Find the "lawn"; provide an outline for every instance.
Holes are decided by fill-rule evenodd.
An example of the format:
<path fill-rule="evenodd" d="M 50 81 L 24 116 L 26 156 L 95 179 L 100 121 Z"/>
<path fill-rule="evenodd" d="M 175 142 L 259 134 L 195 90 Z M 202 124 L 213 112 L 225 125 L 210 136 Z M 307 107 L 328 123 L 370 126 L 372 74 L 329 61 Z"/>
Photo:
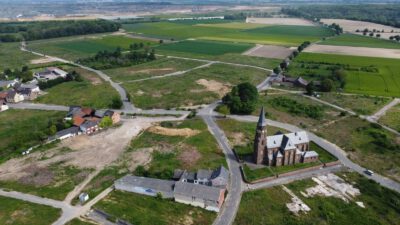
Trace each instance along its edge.
<path fill-rule="evenodd" d="M 377 38 L 371 37 L 352 34 L 341 34 L 343 35 L 333 37 L 326 40 L 318 44 L 328 45 L 345 46 L 361 47 L 380 48 L 396 49 L 400 49 L 400 45 L 398 42 Z"/>
<path fill-rule="evenodd" d="M 193 221 L 190 223 L 204 225 L 211 224 L 216 217 L 215 213 L 196 207 L 174 202 L 172 200 L 162 199 L 131 193 L 117 191 L 113 191 L 110 195 L 96 204 L 94 208 L 102 210 L 110 214 L 116 218 L 122 219 L 132 224 L 151 225 L 155 224 L 160 225 L 173 225 L 178 224 L 183 225 L 189 223 L 186 221 Z"/>
<path fill-rule="evenodd" d="M 71 71 L 75 70 L 77 72 L 82 76 L 83 80 L 79 82 L 75 81 L 65 82 L 44 90 L 47 94 L 38 97 L 35 102 L 47 104 L 63 105 L 67 106 L 74 105 L 78 105 L 97 108 L 98 109 L 104 109 L 109 108 L 112 103 L 112 99 L 116 97 L 119 98 L 119 96 L 115 89 L 107 82 L 104 81 L 96 74 L 80 68 L 74 67 L 66 67 L 66 71 Z"/>
<path fill-rule="evenodd" d="M 122 83 L 123 86 L 131 96 L 131 101 L 137 106 L 144 109 L 155 108 L 169 108 L 203 104 L 210 103 L 222 97 L 225 93 L 229 91 L 232 86 L 244 82 L 249 82 L 256 85 L 262 82 L 268 75 L 266 71 L 250 68 L 218 64 L 212 65 L 212 66 L 192 71 L 178 77 L 177 76 L 131 83 Z"/>
<path fill-rule="evenodd" d="M 142 149 L 152 148 L 153 149 L 151 162 L 146 167 L 148 168 L 144 174 L 136 174 L 165 179 L 171 179 L 175 169 L 185 169 L 195 171 L 198 169 L 214 169 L 222 165 L 223 165 L 227 168 L 224 155 L 214 138 L 209 132 L 206 125 L 200 118 L 195 118 L 179 123 L 169 123 L 165 126 L 178 129 L 187 128 L 198 131 L 199 133 L 192 136 L 169 136 L 152 132 L 147 130 L 137 138 L 133 140 L 128 151 L 132 152 L 141 150 Z"/>
<path fill-rule="evenodd" d="M 94 223 L 89 222 L 81 220 L 81 219 L 76 218 L 72 220 L 69 222 L 65 224 L 67 225 L 94 225 Z"/>
<path fill-rule="evenodd" d="M 50 165 L 44 168 L 34 167 L 36 168 L 29 168 L 32 170 L 38 170 L 32 176 L 28 176 L 22 177 L 15 181 L 11 180 L 0 180 L 0 188 L 12 190 L 20 192 L 27 193 L 47 198 L 54 199 L 62 201 L 67 195 L 70 192 L 87 177 L 91 170 L 85 169 L 80 169 L 76 167 L 68 165 L 64 165 L 63 162 L 58 162 Z"/>
<path fill-rule="evenodd" d="M 240 43 L 219 42 L 207 41 L 188 40 L 170 44 L 161 45 L 156 48 L 161 54 L 165 54 L 165 52 L 178 52 L 191 53 L 207 55 L 221 55 L 229 53 L 241 53 L 254 46 L 253 45 Z"/>
<path fill-rule="evenodd" d="M 398 104 L 387 111 L 384 116 L 379 119 L 379 122 L 392 128 L 400 132 L 400 104 Z"/>
<path fill-rule="evenodd" d="M 129 32 L 139 33 L 143 35 L 160 38 L 181 40 L 191 38 L 207 40 L 250 43 L 269 44 L 273 44 L 289 46 L 296 46 L 306 41 L 316 41 L 321 39 L 324 37 L 333 35 L 333 33 L 330 29 L 321 27 L 289 26 L 271 26 L 255 27 L 251 23 L 246 30 L 242 27 L 245 25 L 237 25 L 226 27 L 226 23 L 221 23 L 221 25 L 213 24 L 210 26 L 204 26 L 196 24 L 191 24 L 168 22 L 156 22 L 154 23 L 147 23 L 125 24 L 122 27 Z"/>
<path fill-rule="evenodd" d="M 272 224 L 276 225 L 285 224 L 341 224 L 345 225 L 360 224 L 379 224 L 386 225 L 397 224 L 400 219 L 400 212 L 397 202 L 400 202 L 400 194 L 385 188 L 374 182 L 354 173 L 338 174 L 343 177 L 347 182 L 351 183 L 355 182 L 355 186 L 360 189 L 361 194 L 348 204 L 339 198 L 316 196 L 307 198 L 300 194 L 300 191 L 304 191 L 307 187 L 316 185 L 311 179 L 293 182 L 286 186 L 293 192 L 312 209 L 307 214 L 301 213 L 297 216 L 290 212 L 285 204 L 291 202 L 291 196 L 284 191 L 281 186 L 243 193 L 240 205 L 234 224 L 237 225 L 261 225 Z M 366 206 L 366 208 L 360 208 L 354 201 L 362 201 Z M 263 202 L 269 204 L 254 204 L 255 202 L 259 203 Z"/>
<path fill-rule="evenodd" d="M 0 196 L 0 224 L 9 225 L 21 225 L 25 224 L 36 225 L 49 225 L 56 221 L 61 214 L 61 210 L 49 206 L 41 205 L 10 198 Z"/>
<path fill-rule="evenodd" d="M 391 101 L 391 98 L 374 96 L 362 95 L 346 95 L 338 93 L 321 93 L 320 99 L 347 109 L 349 109 L 359 114 L 364 115 L 371 115 Z"/>
<path fill-rule="evenodd" d="M 189 60 L 176 59 L 172 58 L 158 57 L 157 60 L 137 65 L 128 67 L 124 67 L 106 70 L 104 72 L 111 77 L 114 81 L 118 82 L 122 82 L 141 79 L 147 78 L 155 76 L 159 76 L 180 71 L 184 71 L 201 65 L 205 63 Z"/>
<path fill-rule="evenodd" d="M 20 43 L 0 43 L 0 71 L 2 71 L 7 68 L 14 69 L 21 69 L 24 65 L 28 65 L 30 64 L 30 60 L 36 59 L 39 57 L 30 53 L 24 52 L 20 50 Z"/>
<path fill-rule="evenodd" d="M 326 139 L 344 149 L 348 154 L 349 159 L 363 167 L 370 169 L 385 176 L 389 177 L 400 182 L 400 154 L 398 150 L 400 147 L 397 136 L 379 127 L 379 125 L 372 124 L 357 117 L 348 117 L 344 119 L 320 128 L 316 133 L 317 135 Z"/>
<path fill-rule="evenodd" d="M 82 58 L 91 56 L 95 54 L 99 51 L 107 50 L 108 51 L 114 51 L 117 47 L 121 47 L 123 50 L 127 50 L 131 44 L 138 43 L 136 44 L 142 43 L 145 45 L 153 45 L 156 43 L 148 40 L 138 39 L 123 35 L 89 35 L 87 36 L 80 36 L 76 37 L 60 38 L 52 39 L 44 41 L 36 41 L 28 43 L 28 47 L 33 50 L 50 55 L 59 57 L 70 60 L 77 60 L 78 58 Z"/>
<path fill-rule="evenodd" d="M 44 143 L 42 142 L 47 139 L 48 122 L 61 119 L 65 116 L 65 112 L 31 110 L 19 110 L 11 109 L 4 112 L 0 113 L 0 163 L 4 162 L 10 158 L 20 156 L 22 152 L 33 146 Z"/>
<path fill-rule="evenodd" d="M 325 54 L 305 53 L 301 53 L 290 66 L 288 73 L 292 76 L 301 76 L 309 80 L 320 80 L 324 78 L 330 77 L 332 73 L 332 69 L 339 68 L 343 68 L 346 75 L 346 84 L 344 88 L 345 92 L 382 96 L 400 96 L 400 77 L 399 73 L 400 69 L 400 59 L 392 59 L 365 57 Z"/>

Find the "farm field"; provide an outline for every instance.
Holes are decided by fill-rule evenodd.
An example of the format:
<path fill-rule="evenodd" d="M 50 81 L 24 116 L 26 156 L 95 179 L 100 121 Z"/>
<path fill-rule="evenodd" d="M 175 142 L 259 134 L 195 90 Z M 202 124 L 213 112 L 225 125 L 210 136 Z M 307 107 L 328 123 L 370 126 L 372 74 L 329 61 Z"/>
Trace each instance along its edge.
<path fill-rule="evenodd" d="M 20 48 L 20 43 L 0 43 L 0 71 L 4 71 L 3 70 L 8 68 L 13 69 L 20 69 L 25 65 L 30 65 L 30 61 L 39 58 L 39 57 L 29 53 L 21 51 Z"/>
<path fill-rule="evenodd" d="M 369 22 L 353 20 L 341 19 L 321 19 L 321 23 L 322 22 L 326 24 L 330 24 L 335 23 L 340 25 L 346 32 L 355 33 L 357 29 L 362 30 L 366 28 L 370 30 L 371 30 L 375 29 L 381 31 L 383 30 L 385 32 L 381 32 L 381 35 L 386 35 L 384 34 L 389 33 L 390 35 L 394 35 L 391 33 L 392 29 L 394 32 L 400 32 L 400 29 L 395 27 Z M 357 33 L 361 35 L 363 34 L 361 33 Z"/>
<path fill-rule="evenodd" d="M 187 40 L 175 43 L 161 45 L 155 49 L 162 54 L 166 54 L 171 51 L 174 52 L 181 52 L 194 54 L 213 55 L 220 55 L 228 53 L 242 53 L 253 46 L 249 44 L 237 43 L 221 42 L 205 41 Z"/>
<path fill-rule="evenodd" d="M 189 106 L 209 103 L 220 98 L 229 91 L 233 85 L 248 81 L 255 85 L 264 80 L 268 75 L 266 71 L 250 68 L 218 64 L 215 64 L 208 67 L 195 70 L 179 76 L 179 80 L 177 77 L 168 77 L 164 78 L 131 83 L 122 83 L 123 86 L 131 96 L 131 100 L 138 107 L 147 109 L 152 108 L 169 108 L 185 106 Z"/>
<path fill-rule="evenodd" d="M 254 56 L 266 58 L 282 59 L 281 60 L 286 58 L 293 53 L 293 50 L 289 48 L 281 47 L 283 46 L 263 45 L 258 45 L 253 48 L 243 53 L 243 55 Z"/>
<path fill-rule="evenodd" d="M 343 119 L 327 125 L 320 128 L 313 133 L 337 145 L 347 152 L 349 159 L 363 167 L 370 169 L 385 176 L 389 177 L 397 181 L 400 181 L 400 153 L 396 150 L 400 148 L 398 137 L 394 134 L 385 130 L 378 125 L 372 124 L 357 117 L 347 117 Z"/>
<path fill-rule="evenodd" d="M 306 213 L 300 211 L 297 215 L 293 213 L 287 208 L 286 204 L 292 202 L 292 197 L 280 186 L 243 193 L 240 205 L 234 224 L 237 225 L 244 225 L 251 224 L 255 225 L 274 224 L 368 224 L 380 224 L 385 225 L 396 224 L 399 218 L 398 208 L 394 202 L 398 201 L 400 197 L 398 193 L 382 187 L 378 184 L 365 178 L 358 174 L 346 172 L 337 174 L 348 183 L 359 189 L 361 194 L 348 202 L 336 197 L 315 196 L 309 197 L 305 197 L 299 192 L 304 192 L 308 188 L 313 187 L 318 184 L 311 179 L 299 181 L 284 185 L 305 203 L 311 209 Z M 355 201 L 364 202 L 365 208 L 358 206 Z M 256 202 L 268 202 L 268 204 L 253 204 Z"/>
<path fill-rule="evenodd" d="M 0 164 L 13 157 L 20 156 L 22 152 L 35 145 L 37 145 L 47 138 L 46 132 L 48 127 L 48 121 L 61 119 L 65 116 L 63 112 L 31 110 L 18 110 L 10 109 L 0 114 Z"/>
<path fill-rule="evenodd" d="M 75 70 L 77 72 L 82 76 L 83 80 L 79 82 L 75 81 L 65 82 L 44 90 L 47 94 L 38 97 L 35 102 L 47 104 L 63 105 L 67 106 L 74 105 L 79 105 L 89 107 L 93 107 L 98 109 L 102 109 L 111 108 L 112 99 L 119 96 L 117 92 L 113 89 L 109 83 L 104 81 L 96 74 L 80 68 L 74 67 L 67 67 L 66 71 L 71 71 Z"/>
<path fill-rule="evenodd" d="M 31 203 L 15 199 L 0 196 L 0 224 L 20 225 L 24 224 L 39 225 L 49 225 L 56 221 L 61 214 L 61 210 L 47 206 Z"/>
<path fill-rule="evenodd" d="M 339 106 L 344 108 L 349 109 L 359 114 L 364 115 L 371 115 L 391 101 L 391 98 L 383 97 L 372 96 L 362 95 L 355 95 L 335 93 L 321 93 L 320 99 Z"/>
<path fill-rule="evenodd" d="M 52 39 L 44 41 L 36 41 L 28 43 L 28 48 L 41 53 L 47 54 L 52 56 L 56 56 L 73 61 L 79 58 L 87 57 L 95 54 L 99 51 L 107 50 L 108 51 L 112 51 L 119 47 L 125 50 L 127 50 L 131 44 L 138 43 L 136 44 L 142 43 L 145 45 L 153 45 L 156 43 L 151 41 L 147 40 L 133 38 L 125 35 L 91 35 L 89 36 L 85 36 L 64 38 L 60 38 Z"/>
<path fill-rule="evenodd" d="M 168 39 L 175 39 L 179 40 L 191 38 L 207 40 L 241 42 L 248 43 L 271 44 L 290 46 L 297 46 L 305 41 L 316 41 L 328 36 L 334 35 L 330 29 L 321 27 L 301 26 L 286 26 L 282 25 L 259 27 L 255 28 L 250 24 L 249 29 L 237 28 L 233 28 L 215 27 L 216 25 L 212 27 L 200 26 L 196 24 L 190 24 L 167 22 L 157 22 L 155 23 L 124 24 L 123 28 L 129 32 L 132 32 L 147 36 Z"/>
<path fill-rule="evenodd" d="M 360 56 L 367 57 L 372 57 L 387 58 L 400 59 L 400 49 L 375 48 L 365 47 L 342 46 L 329 45 L 325 45 L 313 44 L 304 50 L 304 52 L 311 53 L 333 54 L 340 55 Z"/>
<path fill-rule="evenodd" d="M 333 37 L 319 43 L 319 44 L 324 45 L 345 46 L 361 47 L 378 48 L 396 49 L 400 49 L 400 43 L 393 41 L 376 38 L 358 35 L 352 34 L 341 34 L 341 35 Z"/>
<path fill-rule="evenodd" d="M 174 59 L 175 58 L 158 57 L 157 60 L 137 65 L 129 67 L 124 67 L 106 70 L 104 72 L 111 77 L 114 81 L 118 82 L 122 82 L 135 80 L 147 78 L 155 76 L 159 76 L 180 71 L 184 71 L 205 64 L 197 61 L 188 60 Z"/>
<path fill-rule="evenodd" d="M 115 218 L 119 218 L 124 220 L 133 224 L 152 225 L 154 224 L 163 225 L 187 224 L 187 221 L 193 221 L 190 223 L 197 224 L 207 225 L 212 223 L 216 216 L 216 213 L 210 212 L 200 208 L 174 202 L 171 200 L 163 199 L 159 199 L 152 197 L 126 192 L 114 191 L 94 206 L 94 208 L 100 209 L 110 214 Z"/>
<path fill-rule="evenodd" d="M 396 130 L 400 132 L 400 104 L 397 105 L 387 111 L 384 116 L 380 118 L 379 122 Z"/>
<path fill-rule="evenodd" d="M 143 158 L 151 158 L 145 166 L 145 171 L 138 167 L 134 173 L 139 176 L 145 176 L 163 179 L 172 179 L 174 170 L 177 169 L 185 169 L 191 171 L 197 171 L 197 169 L 214 169 L 222 165 L 226 167 L 226 162 L 223 153 L 216 142 L 214 138 L 209 132 L 205 123 L 199 117 L 181 122 L 167 122 L 161 123 L 161 126 L 154 126 L 149 128 L 140 136 L 132 141 L 127 153 L 136 154 L 149 155 Z"/>
<path fill-rule="evenodd" d="M 326 77 L 330 77 L 332 73 L 332 68 L 343 68 L 346 75 L 346 84 L 344 88 L 345 92 L 382 96 L 400 96 L 400 78 L 399 74 L 400 68 L 400 59 L 391 59 L 367 57 L 350 56 L 327 54 L 301 53 L 290 66 L 288 73 L 292 76 L 301 76 L 306 79 L 311 80 L 320 79 Z"/>
<path fill-rule="evenodd" d="M 257 25 L 255 24 L 262 25 L 289 25 L 308 26 L 315 26 L 315 24 L 308 20 L 299 18 L 255 18 L 254 17 L 246 19 L 246 22 L 252 24 Z"/>

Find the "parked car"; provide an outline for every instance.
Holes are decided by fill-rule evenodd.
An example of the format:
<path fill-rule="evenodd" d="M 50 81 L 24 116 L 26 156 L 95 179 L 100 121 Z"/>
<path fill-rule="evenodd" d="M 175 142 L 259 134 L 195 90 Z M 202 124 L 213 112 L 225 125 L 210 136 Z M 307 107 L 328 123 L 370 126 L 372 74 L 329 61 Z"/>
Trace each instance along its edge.
<path fill-rule="evenodd" d="M 371 176 L 375 173 L 372 171 L 367 169 L 367 170 L 364 171 L 364 173 L 370 176 Z"/>

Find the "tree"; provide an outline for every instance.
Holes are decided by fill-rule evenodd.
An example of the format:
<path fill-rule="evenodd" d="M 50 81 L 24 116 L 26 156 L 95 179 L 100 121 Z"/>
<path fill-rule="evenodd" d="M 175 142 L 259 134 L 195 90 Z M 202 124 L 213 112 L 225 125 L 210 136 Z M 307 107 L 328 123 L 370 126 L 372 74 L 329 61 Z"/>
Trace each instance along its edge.
<path fill-rule="evenodd" d="M 287 68 L 287 63 L 284 61 L 280 63 L 280 67 L 282 70 L 286 70 Z"/>
<path fill-rule="evenodd" d="M 238 85 L 234 87 L 231 91 L 231 92 L 224 96 L 222 100 L 225 105 L 227 105 L 231 113 L 238 114 L 249 114 L 254 111 L 258 100 L 258 91 L 256 87 L 250 83 L 249 82 L 245 82 Z"/>
<path fill-rule="evenodd" d="M 218 107 L 217 111 L 222 114 L 223 114 L 225 118 L 226 118 L 226 117 L 229 113 L 230 111 L 227 105 L 220 105 L 222 106 Z"/>
<path fill-rule="evenodd" d="M 100 127 L 102 128 L 106 128 L 112 126 L 113 122 L 111 118 L 108 116 L 104 116 L 106 117 L 103 117 L 99 124 Z"/>
<path fill-rule="evenodd" d="M 161 44 L 165 43 L 164 42 L 164 40 L 160 39 L 159 42 Z"/>
<path fill-rule="evenodd" d="M 311 95 L 310 96 L 314 94 L 315 90 L 315 86 L 313 81 L 311 81 L 306 87 L 306 91 L 307 95 Z"/>
<path fill-rule="evenodd" d="M 332 91 L 332 90 L 334 86 L 334 82 L 330 79 L 324 79 L 321 83 L 321 90 L 325 92 L 329 92 Z"/>
<path fill-rule="evenodd" d="M 49 129 L 49 135 L 51 135 L 51 136 L 56 134 L 57 132 L 57 128 L 55 124 L 54 124 L 50 126 Z"/>
<path fill-rule="evenodd" d="M 280 67 L 275 67 L 273 70 L 273 71 L 275 74 L 279 74 L 281 71 Z"/>
<path fill-rule="evenodd" d="M 122 100 L 117 96 L 115 96 L 112 98 L 112 102 L 110 106 L 110 107 L 114 109 L 118 109 L 122 108 L 123 104 Z"/>

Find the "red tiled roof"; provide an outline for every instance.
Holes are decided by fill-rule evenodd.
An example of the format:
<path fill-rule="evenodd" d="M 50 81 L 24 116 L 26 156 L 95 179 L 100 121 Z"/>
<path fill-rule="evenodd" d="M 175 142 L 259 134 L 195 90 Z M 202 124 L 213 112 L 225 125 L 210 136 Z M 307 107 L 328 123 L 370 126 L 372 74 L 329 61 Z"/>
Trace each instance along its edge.
<path fill-rule="evenodd" d="M 86 115 L 90 115 L 95 111 L 91 108 L 82 108 L 81 111 Z"/>
<path fill-rule="evenodd" d="M 8 93 L 6 92 L 0 92 L 0 99 L 5 99 L 7 97 Z"/>
<path fill-rule="evenodd" d="M 79 126 L 85 122 L 86 121 L 82 118 L 78 116 L 74 116 L 76 117 L 73 117 L 73 123 L 75 126 Z"/>

